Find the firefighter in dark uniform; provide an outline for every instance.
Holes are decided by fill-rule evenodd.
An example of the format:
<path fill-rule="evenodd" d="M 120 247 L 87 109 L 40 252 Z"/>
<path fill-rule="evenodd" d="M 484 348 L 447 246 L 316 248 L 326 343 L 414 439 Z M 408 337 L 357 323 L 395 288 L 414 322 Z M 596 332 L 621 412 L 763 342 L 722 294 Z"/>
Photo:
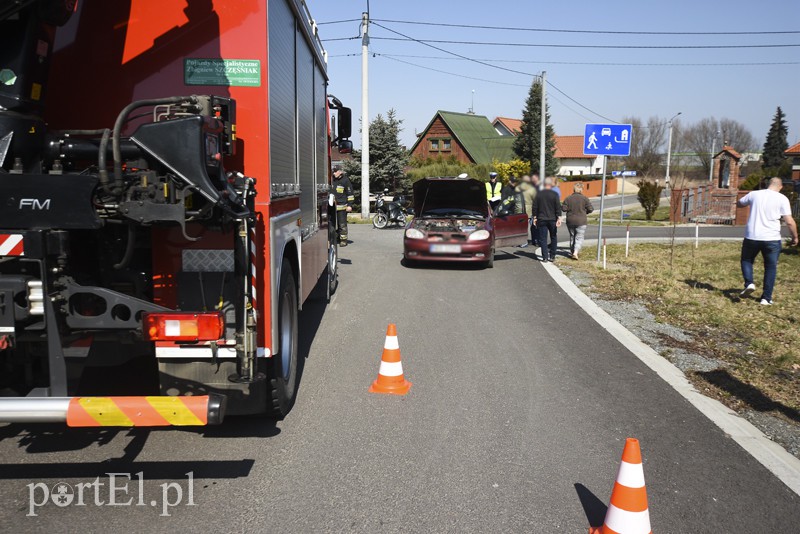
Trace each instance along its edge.
<path fill-rule="evenodd" d="M 347 246 L 348 240 L 348 232 L 347 213 L 352 211 L 351 203 L 354 201 L 354 194 L 352 184 L 341 168 L 342 167 L 334 167 L 333 178 L 333 186 L 336 203 L 337 215 L 337 229 L 340 246 Z"/>
<path fill-rule="evenodd" d="M 503 186 L 501 190 L 501 204 L 507 213 L 516 213 L 516 188 L 520 181 L 513 175 L 509 177 L 509 183 Z"/>

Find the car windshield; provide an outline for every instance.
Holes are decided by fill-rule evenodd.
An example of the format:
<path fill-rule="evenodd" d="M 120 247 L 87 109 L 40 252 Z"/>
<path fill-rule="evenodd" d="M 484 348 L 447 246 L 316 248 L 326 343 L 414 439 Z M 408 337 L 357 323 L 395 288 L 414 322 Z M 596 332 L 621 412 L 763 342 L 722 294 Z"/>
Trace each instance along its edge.
<path fill-rule="evenodd" d="M 428 209 L 420 215 L 423 218 L 441 218 L 445 217 L 452 218 L 460 218 L 483 219 L 483 215 L 478 211 L 464 208 L 456 208 L 440 207 L 438 208 Z"/>

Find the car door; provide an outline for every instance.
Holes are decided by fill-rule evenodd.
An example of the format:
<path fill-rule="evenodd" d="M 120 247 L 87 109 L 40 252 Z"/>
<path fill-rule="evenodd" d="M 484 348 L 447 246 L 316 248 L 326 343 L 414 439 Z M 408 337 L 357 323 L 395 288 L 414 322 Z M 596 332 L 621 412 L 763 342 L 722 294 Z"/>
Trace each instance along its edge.
<path fill-rule="evenodd" d="M 527 243 L 529 223 L 524 204 L 524 199 L 522 193 L 516 193 L 513 198 L 514 200 L 505 211 L 501 209 L 493 218 L 493 224 L 495 235 L 495 248 L 521 245 Z"/>

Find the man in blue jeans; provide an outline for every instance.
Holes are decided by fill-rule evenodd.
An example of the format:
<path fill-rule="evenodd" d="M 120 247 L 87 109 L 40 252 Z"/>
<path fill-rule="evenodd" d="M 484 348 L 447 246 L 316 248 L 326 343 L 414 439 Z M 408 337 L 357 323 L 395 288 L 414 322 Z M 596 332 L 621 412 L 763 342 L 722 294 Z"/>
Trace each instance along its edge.
<path fill-rule="evenodd" d="M 752 294 L 756 289 L 753 279 L 753 263 L 760 251 L 764 259 L 764 272 L 763 289 L 760 301 L 760 305 L 772 305 L 772 295 L 777 272 L 778 259 L 782 248 L 781 233 L 781 219 L 785 222 L 791 234 L 791 246 L 798 245 L 798 233 L 796 224 L 791 214 L 791 208 L 787 197 L 780 193 L 782 186 L 782 179 L 774 177 L 770 181 L 767 189 L 750 192 L 738 201 L 739 207 L 751 206 L 741 253 L 741 266 L 745 287 L 739 296 L 746 297 Z"/>
<path fill-rule="evenodd" d="M 553 191 L 553 178 L 547 177 L 544 181 L 544 189 L 538 193 L 534 201 L 533 212 L 533 222 L 538 231 L 538 239 L 543 262 L 554 262 L 557 248 L 557 229 L 561 224 L 561 218 L 562 212 L 560 196 Z M 551 239 L 548 247 L 548 237 Z"/>

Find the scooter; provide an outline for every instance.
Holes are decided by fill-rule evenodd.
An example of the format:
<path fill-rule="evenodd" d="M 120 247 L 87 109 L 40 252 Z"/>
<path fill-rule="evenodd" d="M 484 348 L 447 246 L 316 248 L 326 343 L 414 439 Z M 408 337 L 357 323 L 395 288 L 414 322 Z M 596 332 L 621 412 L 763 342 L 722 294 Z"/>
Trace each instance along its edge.
<path fill-rule="evenodd" d="M 399 226 L 404 226 L 407 221 L 408 213 L 405 206 L 406 202 L 406 198 L 402 195 L 396 195 L 392 201 L 386 201 L 383 196 L 389 191 L 384 189 L 384 193 L 376 193 L 376 213 L 372 220 L 373 226 L 378 229 L 384 229 L 391 223 L 395 223 Z"/>

